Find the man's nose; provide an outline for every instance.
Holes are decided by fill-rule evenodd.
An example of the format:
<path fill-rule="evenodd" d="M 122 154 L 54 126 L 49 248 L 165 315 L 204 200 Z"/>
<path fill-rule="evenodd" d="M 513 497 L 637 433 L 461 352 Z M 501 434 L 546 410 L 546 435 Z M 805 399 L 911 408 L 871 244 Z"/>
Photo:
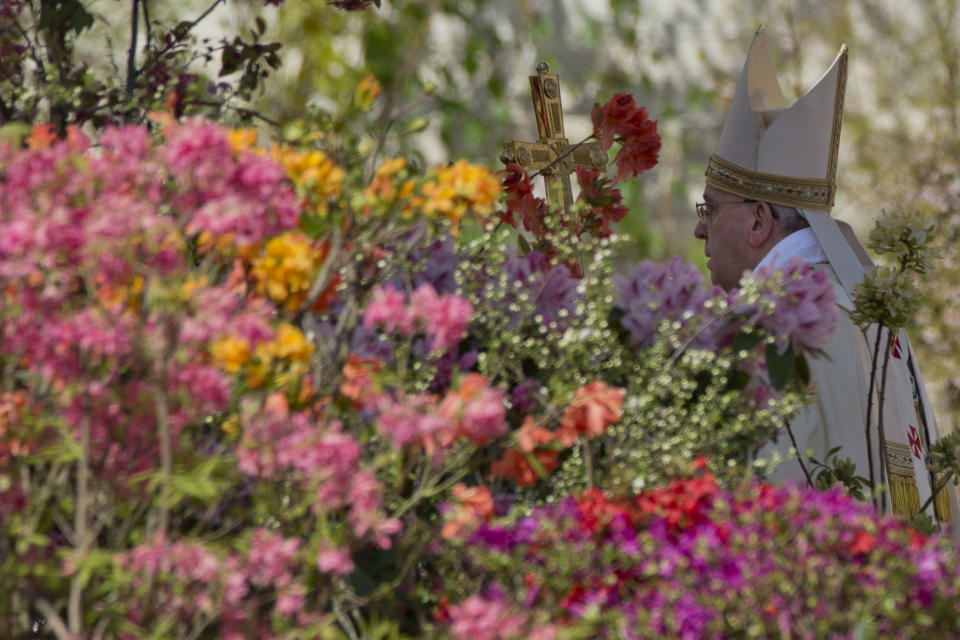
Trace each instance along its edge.
<path fill-rule="evenodd" d="M 707 236 L 706 231 L 706 224 L 702 221 L 698 221 L 696 226 L 694 232 L 695 237 L 702 240 L 705 240 Z"/>

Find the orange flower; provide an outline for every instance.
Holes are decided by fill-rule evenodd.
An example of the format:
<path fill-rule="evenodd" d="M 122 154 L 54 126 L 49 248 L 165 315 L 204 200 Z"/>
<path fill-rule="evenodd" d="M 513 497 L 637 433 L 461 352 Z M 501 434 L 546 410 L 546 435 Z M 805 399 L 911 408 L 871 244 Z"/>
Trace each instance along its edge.
<path fill-rule="evenodd" d="M 52 145 L 58 139 L 52 124 L 46 123 L 33 126 L 31 135 L 27 139 L 27 143 L 30 149 L 35 150 L 40 150 L 49 149 Z"/>
<path fill-rule="evenodd" d="M 456 503 L 441 531 L 441 535 L 446 539 L 451 539 L 464 533 L 468 533 L 476 528 L 480 523 L 489 521 L 493 515 L 494 505 L 493 500 L 488 488 L 484 486 L 468 487 L 462 483 L 457 483 L 452 489 L 452 494 Z"/>
<path fill-rule="evenodd" d="M 491 463 L 489 477 L 501 477 L 513 479 L 520 487 L 533 486 L 541 479 L 541 474 L 548 475 L 560 465 L 557 461 L 560 451 L 554 448 L 544 448 L 540 445 L 551 445 L 555 440 L 555 435 L 547 429 L 537 427 L 532 417 L 528 416 L 522 427 L 517 432 L 518 441 L 517 445 L 507 450 L 502 458 Z"/>
<path fill-rule="evenodd" d="M 557 435 L 563 446 L 571 446 L 580 434 L 586 434 L 591 437 L 603 434 L 609 426 L 619 421 L 625 391 L 618 388 L 610 388 L 603 382 L 592 382 L 578 389 L 572 402 L 565 411 Z"/>
<path fill-rule="evenodd" d="M 343 370 L 343 380 L 340 387 L 340 393 L 356 403 L 362 402 L 363 397 L 374 390 L 373 376 L 381 369 L 382 361 L 377 358 L 369 356 L 361 356 L 351 353 Z"/>

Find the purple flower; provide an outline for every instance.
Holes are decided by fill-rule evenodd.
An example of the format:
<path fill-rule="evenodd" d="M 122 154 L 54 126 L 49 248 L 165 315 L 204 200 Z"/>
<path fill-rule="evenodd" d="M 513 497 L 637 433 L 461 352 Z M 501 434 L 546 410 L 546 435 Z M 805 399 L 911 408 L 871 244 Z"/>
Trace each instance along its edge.
<path fill-rule="evenodd" d="M 554 323 L 564 325 L 561 310 L 572 316 L 575 311 L 577 302 L 580 296 L 577 291 L 578 283 L 565 265 L 551 266 L 548 259 L 541 252 L 531 251 L 528 255 L 509 258 L 503 266 L 512 286 L 519 282 L 519 286 L 527 292 L 533 301 L 536 314 L 542 317 L 542 324 L 547 325 Z"/>
<path fill-rule="evenodd" d="M 633 346 L 648 346 L 652 343 L 658 328 L 665 322 L 679 321 L 687 325 L 690 318 L 703 319 L 705 302 L 722 294 L 719 288 L 710 289 L 705 286 L 703 276 L 693 265 L 682 261 L 677 255 L 664 264 L 658 264 L 648 260 L 641 262 L 629 276 L 613 275 L 614 305 L 624 312 L 620 323 L 629 332 Z"/>
<path fill-rule="evenodd" d="M 761 267 L 754 275 L 762 291 L 767 291 L 774 302 L 773 313 L 765 313 L 761 306 L 754 311 L 752 319 L 762 327 L 772 332 L 777 338 L 777 343 L 782 353 L 791 343 L 798 352 L 820 351 L 828 346 L 839 316 L 836 306 L 836 299 L 834 286 L 826 271 L 814 269 L 806 260 L 799 256 L 793 258 L 782 272 L 771 267 Z"/>

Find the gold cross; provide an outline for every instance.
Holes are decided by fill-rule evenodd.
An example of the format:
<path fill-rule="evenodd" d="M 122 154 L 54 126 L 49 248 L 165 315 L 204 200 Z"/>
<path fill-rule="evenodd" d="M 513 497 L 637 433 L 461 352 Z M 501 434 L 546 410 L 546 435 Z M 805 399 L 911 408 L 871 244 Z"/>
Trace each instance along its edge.
<path fill-rule="evenodd" d="M 541 61 L 536 68 L 537 75 L 529 78 L 539 137 L 538 142 L 506 141 L 500 160 L 505 164 L 515 162 L 530 173 L 540 171 L 544 178 L 548 204 L 562 206 L 564 211 L 568 211 L 573 201 L 569 174 L 579 166 L 598 168 L 601 172 L 605 169 L 607 156 L 598 141 L 581 144 L 569 154 L 569 143 L 565 136 L 558 75 L 549 73 L 549 64 Z"/>

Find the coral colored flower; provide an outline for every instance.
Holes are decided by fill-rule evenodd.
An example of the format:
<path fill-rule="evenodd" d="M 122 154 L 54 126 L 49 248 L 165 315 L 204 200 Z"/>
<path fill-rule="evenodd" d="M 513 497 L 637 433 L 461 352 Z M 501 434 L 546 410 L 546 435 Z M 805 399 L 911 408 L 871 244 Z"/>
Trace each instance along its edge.
<path fill-rule="evenodd" d="M 858 531 L 854 540 L 849 547 L 850 552 L 857 555 L 869 553 L 876 546 L 877 540 L 876 536 L 873 535 L 864 531 Z"/>
<path fill-rule="evenodd" d="M 458 482 L 452 489 L 453 504 L 452 510 L 442 528 L 441 535 L 444 539 L 449 539 L 463 535 L 472 531 L 483 522 L 489 521 L 494 512 L 494 502 L 488 488 L 484 486 L 468 487 L 464 484 Z"/>
<path fill-rule="evenodd" d="M 603 382 L 591 382 L 577 390 L 573 401 L 566 409 L 561 421 L 561 426 L 557 432 L 557 437 L 564 446 L 571 446 L 579 435 L 584 434 L 591 437 L 603 434 L 609 426 L 619 421 L 625 391 L 618 388 L 610 388 Z"/>
<path fill-rule="evenodd" d="M 505 419 L 506 415 L 503 392 L 499 389 L 489 386 L 486 378 L 479 374 L 472 373 L 463 377 L 458 389 L 448 392 L 441 405 L 440 413 L 457 423 L 460 434 L 476 445 L 486 444 L 492 439 L 505 434 L 510 428 Z"/>
<path fill-rule="evenodd" d="M 502 457 L 491 464 L 489 475 L 493 477 L 502 477 L 512 479 L 520 486 L 534 486 L 541 478 L 541 474 L 548 475 L 559 466 L 558 459 L 561 450 L 552 445 L 556 440 L 554 433 L 536 425 L 532 417 L 528 416 L 523 425 L 516 433 L 517 444 L 506 451 Z M 536 460 L 536 467 L 531 459 Z"/>
<path fill-rule="evenodd" d="M 375 391 L 374 380 L 377 373 L 381 369 L 383 364 L 380 359 L 370 356 L 360 356 L 351 352 L 343 368 L 343 380 L 340 387 L 341 394 L 355 402 L 360 402 L 368 394 Z"/>

